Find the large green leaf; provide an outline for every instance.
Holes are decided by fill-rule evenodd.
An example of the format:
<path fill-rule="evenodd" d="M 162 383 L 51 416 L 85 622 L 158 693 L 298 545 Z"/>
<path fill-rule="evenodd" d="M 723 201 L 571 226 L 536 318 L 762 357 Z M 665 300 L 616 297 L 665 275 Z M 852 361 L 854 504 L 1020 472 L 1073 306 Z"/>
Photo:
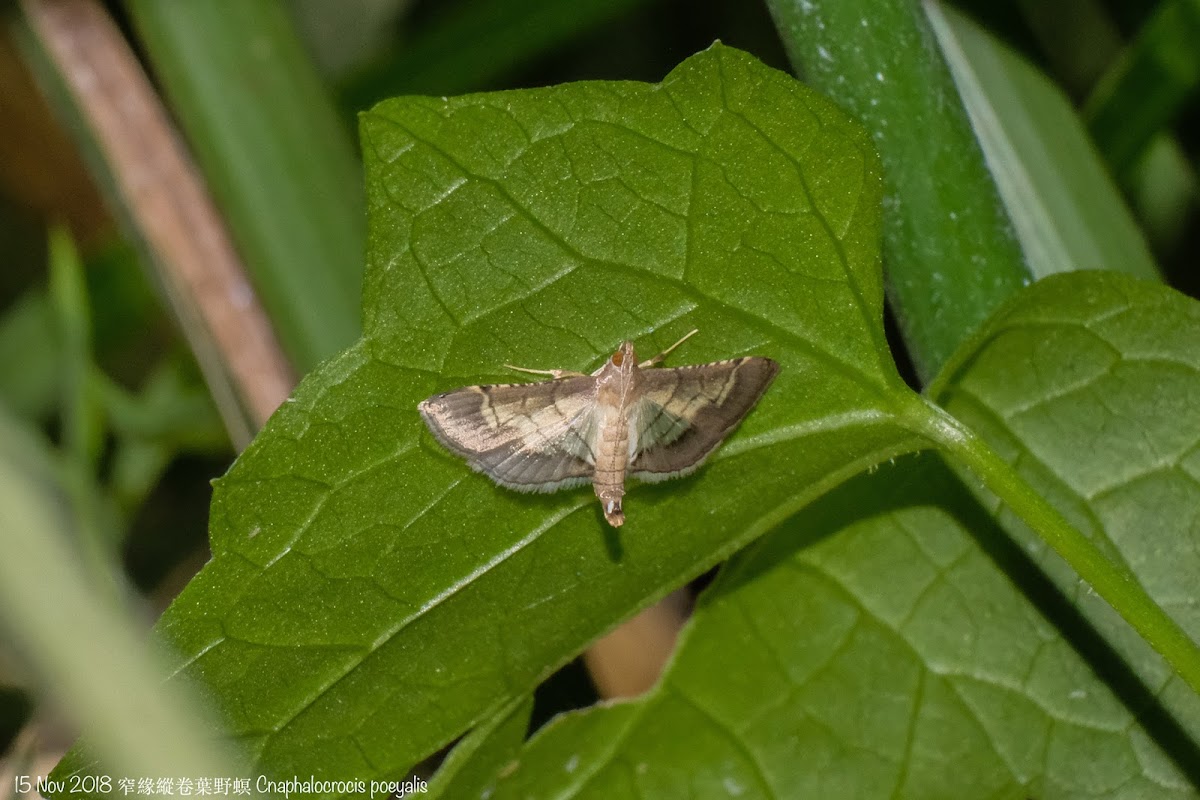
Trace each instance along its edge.
<path fill-rule="evenodd" d="M 1200 797 L 1200 699 L 1172 676 L 1161 661 L 1038 540 L 1019 528 L 974 499 L 936 458 L 924 455 L 846 484 L 794 517 L 730 565 L 706 595 L 663 682 L 643 700 L 564 716 L 540 732 L 495 787 L 492 797 L 824 797 L 855 798 Z M 955 411 L 987 432 L 1030 478 L 1138 578 L 1193 636 L 1200 634 L 1194 589 L 1200 566 L 1200 419 L 1186 411 L 1200 406 L 1200 307 L 1166 288 L 1093 273 L 1045 281 L 1026 293 L 960 356 L 944 394 Z"/>
<path fill-rule="evenodd" d="M 1000 315 L 952 362 L 933 390 L 947 409 L 986 438 L 1114 563 L 1121 564 L 1193 640 L 1200 640 L 1200 611 L 1194 599 L 1200 568 L 1200 415 L 1200 304 L 1170 289 L 1108 273 L 1060 277 L 1040 283 L 1024 300 Z M 1130 629 L 1005 509 L 998 518 L 1047 571 L 1146 684 L 1186 722 L 1193 737 L 1200 742 L 1200 704 Z"/>
<path fill-rule="evenodd" d="M 217 487 L 212 510 L 212 560 L 166 613 L 158 629 L 180 655 L 177 678 L 206 686 L 228 726 L 264 775 L 393 779 L 471 725 L 496 714 L 608 628 L 728 555 L 846 476 L 920 441 L 893 421 L 897 400 L 911 398 L 893 370 L 881 329 L 878 168 L 866 135 L 831 103 L 741 52 L 717 46 L 686 61 L 661 84 L 595 83 L 445 99 L 409 98 L 383 103 L 362 119 L 371 227 L 364 305 L 366 338 L 309 376 Z M 753 352 L 781 362 L 779 379 L 738 433 L 695 477 L 632 491 L 620 535 L 606 528 L 589 490 L 530 497 L 499 489 L 434 444 L 415 411 L 420 398 L 463 384 L 512 379 L 498 364 L 588 369 L 626 337 L 651 353 L 694 326 L 702 331 L 676 356 L 697 362 Z M 59 770 L 83 767 L 78 751 Z"/>

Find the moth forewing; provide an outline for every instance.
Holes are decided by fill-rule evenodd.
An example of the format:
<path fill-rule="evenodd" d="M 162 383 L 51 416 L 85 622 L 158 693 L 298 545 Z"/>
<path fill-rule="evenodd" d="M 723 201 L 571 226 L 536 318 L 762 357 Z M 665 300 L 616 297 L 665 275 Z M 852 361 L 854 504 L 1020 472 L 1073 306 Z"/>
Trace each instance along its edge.
<path fill-rule="evenodd" d="M 524 492 L 546 492 L 588 482 L 592 474 L 588 444 L 579 434 L 587 435 L 594 406 L 589 395 L 592 378 L 569 377 L 540 383 L 467 387 L 432 397 L 419 404 L 419 411 L 436 439 L 453 452 L 465 458 L 473 469 L 484 473 L 501 485 Z"/>
<path fill-rule="evenodd" d="M 778 372 L 778 365 L 768 358 L 750 357 L 680 368 L 652 368 L 666 352 L 638 366 L 632 343 L 627 341 L 591 376 L 569 371 L 524 370 L 565 376 L 537 383 L 472 386 L 433 396 L 419 404 L 419 411 L 437 441 L 501 485 L 521 491 L 550 491 L 591 481 L 607 521 L 617 527 L 624 522 L 622 506 L 625 479 L 629 473 L 642 480 L 657 481 L 693 472 L 753 407 Z"/>

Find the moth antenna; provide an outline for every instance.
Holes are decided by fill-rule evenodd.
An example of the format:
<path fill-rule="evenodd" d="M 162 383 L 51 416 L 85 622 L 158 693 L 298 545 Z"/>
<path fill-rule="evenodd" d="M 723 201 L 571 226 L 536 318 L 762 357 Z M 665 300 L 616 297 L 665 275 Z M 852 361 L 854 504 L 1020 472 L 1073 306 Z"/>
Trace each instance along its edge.
<path fill-rule="evenodd" d="M 640 364 L 639 367 L 650 367 L 661 362 L 674 350 L 689 338 L 698 332 L 698 329 L 693 329 L 672 345 L 657 355 Z"/>
<path fill-rule="evenodd" d="M 508 364 L 503 364 L 505 368 L 530 374 L 543 375 L 548 375 L 555 379 L 566 377 L 581 377 L 586 375 L 584 373 L 568 370 L 553 369 L 551 370 L 524 368 Z"/>

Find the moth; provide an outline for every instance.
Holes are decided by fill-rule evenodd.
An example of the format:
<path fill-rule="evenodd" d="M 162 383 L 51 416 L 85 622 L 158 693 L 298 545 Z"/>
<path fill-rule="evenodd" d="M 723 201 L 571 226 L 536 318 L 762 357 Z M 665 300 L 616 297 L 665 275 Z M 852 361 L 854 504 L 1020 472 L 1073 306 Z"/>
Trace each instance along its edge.
<path fill-rule="evenodd" d="M 469 386 L 425 399 L 417 408 L 435 439 L 501 486 L 519 491 L 544 493 L 591 482 L 608 524 L 615 527 L 624 524 L 623 499 L 627 476 L 651 483 L 688 474 L 696 470 L 757 403 L 778 372 L 779 365 L 770 359 L 754 356 L 678 368 L 654 368 L 696 331 L 692 331 L 663 352 L 639 364 L 632 341 L 624 341 L 599 369 L 589 374 L 567 370 L 536 370 L 504 365 L 519 371 L 552 377 L 537 383 Z"/>

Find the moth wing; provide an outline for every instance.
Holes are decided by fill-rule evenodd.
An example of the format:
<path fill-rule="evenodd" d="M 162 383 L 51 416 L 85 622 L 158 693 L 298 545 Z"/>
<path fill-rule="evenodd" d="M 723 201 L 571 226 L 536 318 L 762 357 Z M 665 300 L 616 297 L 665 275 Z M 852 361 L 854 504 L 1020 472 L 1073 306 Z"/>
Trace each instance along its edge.
<path fill-rule="evenodd" d="M 685 367 L 649 369 L 642 373 L 643 393 L 634 410 L 632 421 L 635 438 L 629 474 L 643 481 L 657 481 L 689 473 L 697 468 L 751 410 L 773 380 L 779 369 L 778 363 L 758 356 Z"/>
<path fill-rule="evenodd" d="M 590 481 L 594 469 L 595 383 L 591 377 L 569 377 L 537 383 L 467 387 L 432 397 L 419 404 L 419 410 L 434 437 L 448 449 L 466 459 L 471 467 L 491 477 L 496 483 L 519 491 L 546 492 Z"/>

